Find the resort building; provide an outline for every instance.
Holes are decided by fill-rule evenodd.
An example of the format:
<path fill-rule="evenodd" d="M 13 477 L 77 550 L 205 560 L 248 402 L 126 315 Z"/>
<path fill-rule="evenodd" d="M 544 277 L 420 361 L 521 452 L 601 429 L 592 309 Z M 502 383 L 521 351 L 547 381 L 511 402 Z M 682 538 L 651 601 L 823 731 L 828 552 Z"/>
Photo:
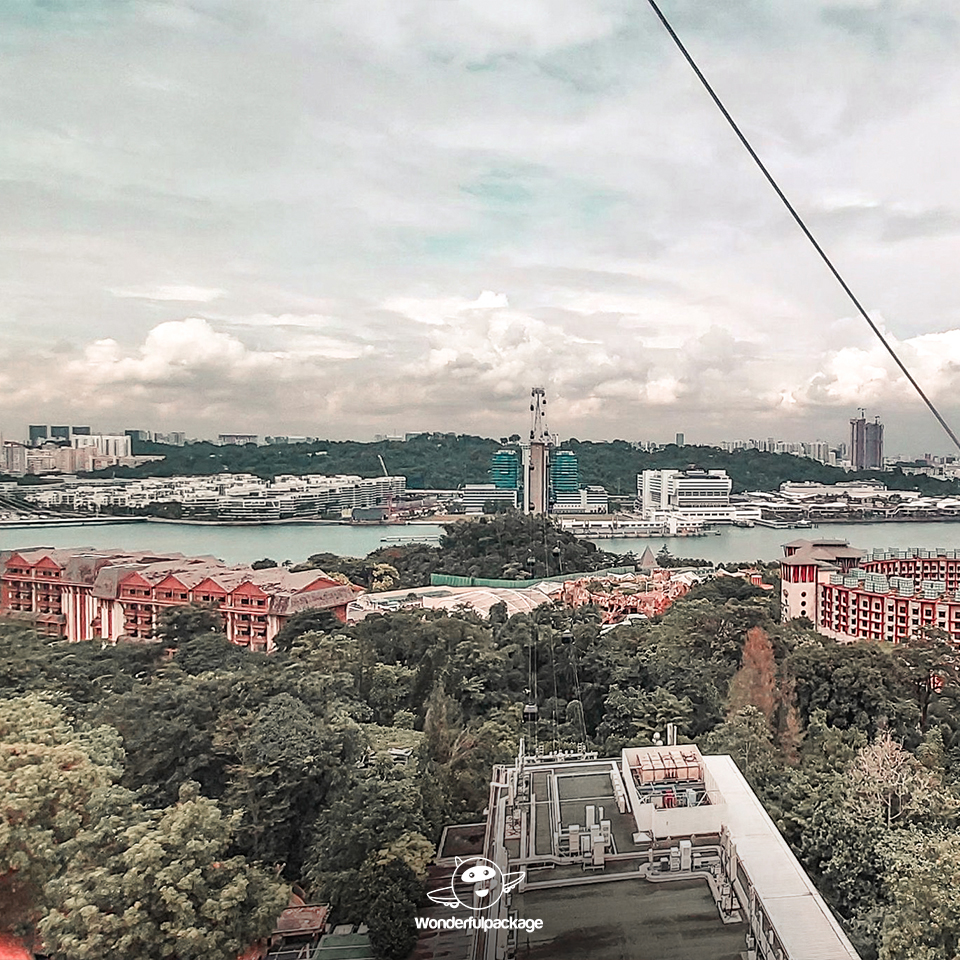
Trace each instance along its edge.
<path fill-rule="evenodd" d="M 796 540 L 784 545 L 785 556 L 781 561 L 781 600 L 784 620 L 807 616 L 821 633 L 842 641 L 881 641 L 900 642 L 931 628 L 941 631 L 955 643 L 960 643 L 960 550 L 939 548 L 933 550 L 895 549 L 866 552 L 851 547 L 845 540 Z"/>
<path fill-rule="evenodd" d="M 32 623 L 41 633 L 73 642 L 96 639 L 114 643 L 120 640 L 145 641 L 154 640 L 160 616 L 165 609 L 196 602 L 217 607 L 227 639 L 240 646 L 267 653 L 274 649 L 274 638 L 291 614 L 310 609 L 328 610 L 341 620 L 359 588 L 330 579 L 318 571 L 291 573 L 281 567 L 256 570 L 246 566 L 229 566 L 213 558 L 89 548 L 60 549 L 38 548 L 0 552 L 0 616 Z"/>

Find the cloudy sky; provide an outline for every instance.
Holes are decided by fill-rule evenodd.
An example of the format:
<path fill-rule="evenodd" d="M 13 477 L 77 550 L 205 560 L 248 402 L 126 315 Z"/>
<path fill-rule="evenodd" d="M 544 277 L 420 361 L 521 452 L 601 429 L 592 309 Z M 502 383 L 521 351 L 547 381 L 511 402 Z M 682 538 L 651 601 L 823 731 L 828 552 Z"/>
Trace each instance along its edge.
<path fill-rule="evenodd" d="M 841 441 L 858 405 L 885 420 L 888 452 L 950 452 L 949 441 L 904 383 L 738 145 L 645 3 L 629 0 L 6 0 L 0 11 L 0 431 L 17 438 L 30 422 L 89 423 L 100 429 L 184 430 L 194 437 L 232 431 L 371 438 L 374 433 L 442 429 L 497 436 L 526 430 L 529 386 L 547 388 L 550 429 L 566 437 L 710 441 L 761 436 Z M 955 429 L 960 413 L 960 10 L 951 0 L 662 0 L 663 8 L 782 185 Z"/>

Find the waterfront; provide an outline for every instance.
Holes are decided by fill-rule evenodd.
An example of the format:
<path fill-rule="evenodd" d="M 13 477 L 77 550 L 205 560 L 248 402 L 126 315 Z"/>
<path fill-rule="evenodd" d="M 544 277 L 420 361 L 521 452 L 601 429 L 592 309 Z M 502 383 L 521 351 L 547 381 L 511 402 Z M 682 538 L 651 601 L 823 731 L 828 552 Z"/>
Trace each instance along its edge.
<path fill-rule="evenodd" d="M 632 552 L 640 554 L 648 544 L 655 553 L 666 543 L 671 553 L 679 557 L 702 558 L 715 563 L 759 560 L 772 561 L 782 557 L 781 545 L 795 539 L 829 538 L 846 540 L 859 549 L 917 547 L 930 549 L 938 547 L 952 548 L 960 546 L 960 521 L 940 521 L 936 522 L 894 522 L 825 524 L 812 528 L 774 529 L 758 526 L 749 528 L 733 527 L 717 527 L 721 534 L 686 538 L 613 539 L 597 542 L 601 549 L 619 553 Z"/>
<path fill-rule="evenodd" d="M 211 555 L 228 563 L 249 563 L 267 556 L 281 563 L 288 559 L 297 563 L 316 553 L 327 552 L 345 556 L 364 556 L 381 546 L 391 545 L 401 535 L 413 540 L 439 537 L 443 532 L 441 527 L 432 524 L 386 525 L 304 524 L 229 525 L 165 523 L 121 523 L 79 527 L 52 525 L 31 527 L 27 529 L 0 529 L 0 549 L 23 548 L 33 546 L 62 547 L 90 546 L 98 548 L 110 548 L 177 551 L 187 555 Z"/>
<path fill-rule="evenodd" d="M 92 526 L 43 525 L 26 529 L 0 528 L 0 549 L 21 549 L 33 546 L 60 547 L 84 546 L 182 552 L 187 555 L 211 555 L 230 563 L 248 563 L 264 557 L 297 563 L 314 553 L 327 552 L 347 556 L 363 556 L 397 538 L 437 538 L 444 531 L 435 524 L 353 526 L 336 524 L 203 525 L 172 523 L 108 523 Z M 858 548 L 895 547 L 952 548 L 960 546 L 960 521 L 934 522 L 827 524 L 811 529 L 787 529 L 720 527 L 720 535 L 604 540 L 597 543 L 602 550 L 619 553 L 641 553 L 648 546 L 656 553 L 665 543 L 675 556 L 703 558 L 712 562 L 775 560 L 781 555 L 781 544 L 797 538 L 827 537 L 845 539 Z"/>

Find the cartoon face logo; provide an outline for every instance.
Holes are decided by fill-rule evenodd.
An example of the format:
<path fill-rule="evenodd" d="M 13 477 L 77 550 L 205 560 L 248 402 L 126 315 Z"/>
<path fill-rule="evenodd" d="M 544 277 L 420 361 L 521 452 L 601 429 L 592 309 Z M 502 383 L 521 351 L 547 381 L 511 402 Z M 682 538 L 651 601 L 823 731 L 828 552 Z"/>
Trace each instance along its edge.
<path fill-rule="evenodd" d="M 483 857 L 476 856 L 468 858 L 456 857 L 456 868 L 449 887 L 427 894 L 433 902 L 448 906 L 452 909 L 459 907 L 474 911 L 486 910 L 495 905 L 503 895 L 515 888 L 525 878 L 525 872 L 504 873 L 496 863 Z"/>

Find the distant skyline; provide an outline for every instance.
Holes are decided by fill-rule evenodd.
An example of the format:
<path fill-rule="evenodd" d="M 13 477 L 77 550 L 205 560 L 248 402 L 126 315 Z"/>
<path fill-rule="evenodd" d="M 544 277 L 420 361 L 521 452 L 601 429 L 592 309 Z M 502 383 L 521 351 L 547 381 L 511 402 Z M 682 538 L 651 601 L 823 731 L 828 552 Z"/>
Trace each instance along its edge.
<path fill-rule="evenodd" d="M 956 452 L 840 292 L 720 118 L 645 4 L 616 0 L 333 0 L 321 4 L 300 0 L 24 0 L 0 5 L 0 433 L 16 439 L 30 423 L 91 423 L 207 436 L 236 431 L 369 439 L 378 432 L 443 430 L 497 437 L 526 430 L 529 388 L 546 387 L 549 428 L 564 436 L 716 442 L 753 436 L 844 441 L 857 406 L 884 420 L 886 448 L 905 455 Z M 960 184 L 954 174 L 960 147 L 960 10 L 948 0 L 735 0 L 720 3 L 662 0 L 663 8 L 782 185 L 955 430 L 960 431 Z"/>
<path fill-rule="evenodd" d="M 687 440 L 682 432 L 666 438 L 636 437 L 619 437 L 611 439 L 642 445 L 652 444 L 660 447 L 669 445 L 714 447 L 720 449 L 756 449 L 768 452 L 784 452 L 818 459 L 816 452 L 801 452 L 768 448 L 769 443 L 801 446 L 823 444 L 832 450 L 846 453 L 850 446 L 850 432 L 842 439 L 821 436 L 796 438 L 787 438 L 780 436 L 752 437 L 740 436 L 706 437 L 695 440 Z M 233 444 L 247 434 L 221 431 L 216 434 L 187 435 L 180 431 L 172 431 L 168 434 L 142 427 L 116 426 L 110 429 L 87 425 L 64 425 L 76 429 L 106 436 L 119 435 L 132 431 L 147 435 L 141 439 L 150 439 L 151 434 L 158 443 L 172 443 L 176 445 L 198 442 L 218 443 L 221 437 L 228 438 L 225 443 Z M 282 438 L 282 442 L 298 443 L 330 440 L 336 443 L 336 438 L 325 436 L 299 436 L 275 430 L 269 433 L 248 434 L 262 444 L 273 443 L 276 438 Z M 409 438 L 428 431 L 393 430 L 371 436 L 358 436 L 340 439 L 363 443 L 390 441 L 404 442 Z M 483 434 L 485 439 L 502 441 L 511 444 L 526 437 L 526 430 Z M 578 437 L 549 431 L 558 439 L 561 446 L 572 440 L 579 442 L 610 442 L 606 439 L 583 435 Z M 30 437 L 0 433 L 2 440 L 30 443 Z M 885 455 L 886 460 L 899 459 L 902 455 L 898 450 Z M 454 433 L 463 436 L 463 431 L 441 431 L 431 431 L 440 434 Z M 65 439 L 62 435 L 48 437 L 53 441 Z M 42 425 L 52 429 L 57 429 L 50 424 Z"/>

